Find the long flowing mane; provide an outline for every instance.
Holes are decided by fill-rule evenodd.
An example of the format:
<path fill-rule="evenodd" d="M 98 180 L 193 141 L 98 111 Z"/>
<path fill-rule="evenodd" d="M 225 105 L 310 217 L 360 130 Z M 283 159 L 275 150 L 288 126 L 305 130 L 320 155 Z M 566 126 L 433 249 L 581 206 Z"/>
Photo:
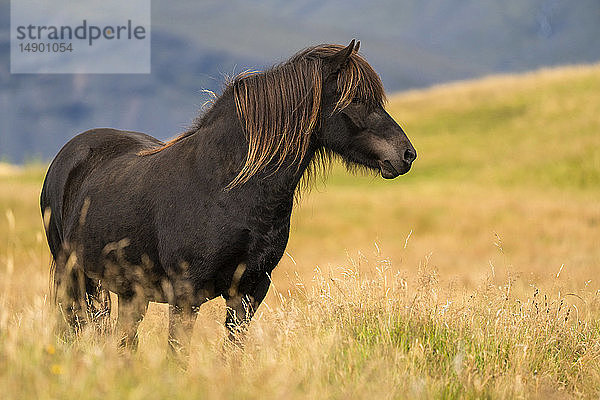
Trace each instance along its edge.
<path fill-rule="evenodd" d="M 243 184 L 260 171 L 271 165 L 275 172 L 285 164 L 299 166 L 308 150 L 312 133 L 319 128 L 322 117 L 322 97 L 324 60 L 345 48 L 342 45 L 324 44 L 305 49 L 294 55 L 287 61 L 262 72 L 243 73 L 235 78 L 226 89 L 232 88 L 238 117 L 244 129 L 248 145 L 248 152 L 244 163 L 236 177 L 230 182 L 227 189 Z M 381 105 L 385 100 L 384 90 L 379 76 L 358 52 L 353 51 L 346 63 L 340 70 L 337 77 L 337 89 L 339 96 L 334 108 L 334 112 L 344 109 L 355 99 L 374 105 Z M 195 133 L 203 122 L 200 118 L 198 125 L 159 147 L 145 151 L 141 155 L 154 154 L 178 142 Z"/>

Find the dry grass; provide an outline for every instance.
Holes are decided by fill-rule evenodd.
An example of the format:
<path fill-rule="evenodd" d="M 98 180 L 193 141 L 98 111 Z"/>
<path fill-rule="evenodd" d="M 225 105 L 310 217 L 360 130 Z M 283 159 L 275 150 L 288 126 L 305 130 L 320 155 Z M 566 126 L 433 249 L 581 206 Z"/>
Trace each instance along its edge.
<path fill-rule="evenodd" d="M 203 310 L 194 340 L 189 368 L 185 371 L 166 356 L 165 310 L 156 307 L 142 326 L 140 350 L 134 354 L 119 352 L 115 337 L 101 338 L 88 331 L 72 343 L 59 342 L 53 332 L 54 318 L 41 296 L 16 314 L 2 307 L 0 314 L 2 349 L 0 382 L 8 398 L 205 398 L 405 398 L 436 397 L 459 398 L 548 396 L 558 398 L 596 396 L 600 379 L 600 325 L 597 319 L 600 303 L 600 293 L 587 290 L 571 293 L 563 291 L 560 282 L 548 294 L 532 286 L 525 296 L 514 295 L 512 278 L 499 287 L 485 280 L 477 289 L 468 291 L 439 283 L 435 273 L 425 266 L 410 274 L 396 271 L 387 259 L 375 256 L 370 262 L 376 273 L 369 279 L 352 269 L 330 273 L 317 272 L 310 284 L 297 280 L 293 290 L 263 305 L 250 330 L 245 351 L 223 349 L 221 339 L 224 333 L 216 319 L 222 316 L 222 307 L 214 304 Z"/>
<path fill-rule="evenodd" d="M 413 171 L 407 176 L 389 183 L 373 177 L 352 177 L 336 166 L 327 182 L 306 195 L 295 213 L 288 252 L 274 274 L 274 285 L 251 327 L 246 351 L 222 351 L 224 304 L 218 300 L 203 306 L 197 323 L 190 365 L 186 372 L 166 356 L 166 307 L 153 304 L 141 327 L 141 344 L 137 354 L 120 353 L 113 336 L 99 337 L 89 331 L 73 342 L 63 343 L 54 333 L 55 317 L 46 301 L 49 258 L 37 206 L 44 166 L 29 166 L 0 176 L 0 385 L 3 398 L 292 398 L 532 398 L 587 398 L 600 396 L 600 287 L 596 275 L 600 267 L 600 105 L 600 66 L 547 70 L 522 76 L 491 78 L 394 96 L 388 108 L 405 128 L 420 154 Z"/>

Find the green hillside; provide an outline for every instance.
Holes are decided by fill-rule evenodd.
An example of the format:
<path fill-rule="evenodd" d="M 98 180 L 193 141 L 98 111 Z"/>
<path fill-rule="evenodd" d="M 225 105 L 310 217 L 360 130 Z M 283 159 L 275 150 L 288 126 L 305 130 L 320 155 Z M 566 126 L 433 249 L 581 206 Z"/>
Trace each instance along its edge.
<path fill-rule="evenodd" d="M 508 185 L 529 185 L 561 188 L 600 189 L 600 117 L 598 113 L 600 102 L 600 66 L 554 69 L 518 76 L 495 77 L 471 83 L 460 83 L 392 97 L 389 109 L 412 135 L 423 156 L 410 179 L 456 179 L 481 183 Z"/>

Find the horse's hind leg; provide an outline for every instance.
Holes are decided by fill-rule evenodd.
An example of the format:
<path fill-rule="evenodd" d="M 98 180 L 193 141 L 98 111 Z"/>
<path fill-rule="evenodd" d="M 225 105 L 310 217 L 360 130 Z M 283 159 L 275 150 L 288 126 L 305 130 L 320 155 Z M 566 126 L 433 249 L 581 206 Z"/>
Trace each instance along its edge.
<path fill-rule="evenodd" d="M 61 256 L 57 261 L 54 273 L 54 295 L 63 320 L 77 333 L 88 323 L 87 309 L 86 282 L 86 278 L 81 268 L 77 262 L 77 258 L 74 253 L 67 258 Z"/>
<path fill-rule="evenodd" d="M 109 291 L 103 288 L 100 281 L 86 277 L 85 282 L 86 293 L 87 313 L 88 318 L 94 325 L 100 334 L 110 331 L 110 322 L 111 300 Z"/>
<path fill-rule="evenodd" d="M 146 312 L 148 305 L 148 300 L 139 296 L 130 296 L 118 295 L 118 311 L 117 330 L 120 337 L 120 346 L 134 350 L 137 349 L 138 341 L 139 340 L 137 331 L 138 327 Z"/>
<path fill-rule="evenodd" d="M 80 266 L 74 253 L 65 261 L 63 257 L 56 262 L 53 277 L 55 291 L 54 295 L 63 319 L 75 332 L 79 332 L 89 323 L 93 323 L 99 332 L 106 332 L 110 326 L 110 295 L 108 290 L 102 288 L 99 280 L 87 277 Z"/>

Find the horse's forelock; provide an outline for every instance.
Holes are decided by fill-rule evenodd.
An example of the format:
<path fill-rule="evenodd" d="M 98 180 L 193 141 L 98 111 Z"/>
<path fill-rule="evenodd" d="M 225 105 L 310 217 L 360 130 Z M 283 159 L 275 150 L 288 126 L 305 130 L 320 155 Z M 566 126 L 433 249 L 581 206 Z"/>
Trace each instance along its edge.
<path fill-rule="evenodd" d="M 336 104 L 334 112 L 344 109 L 351 103 L 353 99 L 357 98 L 366 103 L 373 106 L 383 105 L 386 101 L 384 89 L 380 78 L 370 65 L 358 52 L 353 51 L 345 64 L 338 73 L 337 80 L 337 86 L 338 90 L 341 94 Z M 325 44 L 308 48 L 298 53 L 291 58 L 290 63 L 304 58 L 325 60 L 335 55 L 340 51 L 345 49 L 345 47 L 337 44 Z"/>
<path fill-rule="evenodd" d="M 343 109 L 349 105 L 355 98 L 371 106 L 382 106 L 385 102 L 385 93 L 380 79 L 378 75 L 366 61 L 366 60 L 356 53 L 353 53 L 349 59 L 346 66 L 342 69 L 338 75 L 337 82 L 338 90 L 341 94 L 336 104 L 334 112 Z"/>

